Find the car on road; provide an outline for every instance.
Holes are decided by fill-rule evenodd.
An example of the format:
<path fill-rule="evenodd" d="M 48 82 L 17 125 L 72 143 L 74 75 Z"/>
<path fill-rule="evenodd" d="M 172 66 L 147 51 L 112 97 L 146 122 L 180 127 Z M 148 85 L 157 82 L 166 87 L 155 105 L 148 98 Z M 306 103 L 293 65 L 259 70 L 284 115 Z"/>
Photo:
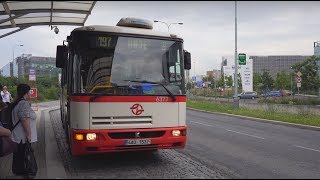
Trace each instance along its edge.
<path fill-rule="evenodd" d="M 281 90 L 282 96 L 292 96 L 293 94 L 293 92 L 289 90 Z"/>
<path fill-rule="evenodd" d="M 280 92 L 282 91 L 270 91 L 270 92 L 262 94 L 260 95 L 263 97 L 281 97 L 284 95 Z"/>
<path fill-rule="evenodd" d="M 241 99 L 253 99 L 258 98 L 258 96 L 257 92 L 253 91 L 249 91 L 251 92 L 243 92 L 237 96 Z"/>

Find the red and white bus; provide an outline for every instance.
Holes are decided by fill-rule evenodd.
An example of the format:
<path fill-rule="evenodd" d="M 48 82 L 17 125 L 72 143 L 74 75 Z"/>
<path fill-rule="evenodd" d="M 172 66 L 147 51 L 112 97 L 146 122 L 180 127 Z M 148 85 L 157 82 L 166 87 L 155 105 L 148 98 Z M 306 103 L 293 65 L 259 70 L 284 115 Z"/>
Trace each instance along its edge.
<path fill-rule="evenodd" d="M 72 156 L 120 151 L 153 150 L 171 148 L 185 148 L 187 129 L 186 122 L 186 99 L 185 70 L 191 69 L 191 54 L 183 49 L 183 39 L 174 34 L 152 31 L 152 22 L 147 20 L 132 18 L 122 18 L 116 26 L 85 26 L 74 29 L 67 38 L 67 43 L 57 47 L 56 67 L 62 68 L 61 85 L 61 117 Z"/>

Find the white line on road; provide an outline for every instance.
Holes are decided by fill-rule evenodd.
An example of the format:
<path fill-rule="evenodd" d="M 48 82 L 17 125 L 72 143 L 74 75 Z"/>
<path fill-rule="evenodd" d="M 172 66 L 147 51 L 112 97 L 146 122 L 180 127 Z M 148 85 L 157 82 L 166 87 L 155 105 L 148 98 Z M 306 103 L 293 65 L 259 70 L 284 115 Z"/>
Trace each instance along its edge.
<path fill-rule="evenodd" d="M 190 122 L 198 124 L 205 125 L 203 126 L 215 127 L 215 126 L 210 125 L 197 122 L 193 121 L 190 121 Z"/>
<path fill-rule="evenodd" d="M 257 136 L 244 133 L 231 130 L 227 129 L 224 129 L 227 131 L 236 133 L 248 136 L 261 139 L 265 139 L 265 138 Z M 218 126 L 214 126 L 210 125 L 197 122 L 193 121 L 190 121 L 190 122 L 202 125 L 212 127 L 216 127 Z"/>
<path fill-rule="evenodd" d="M 293 145 L 296 147 L 300 148 L 314 151 L 319 152 L 320 152 L 320 150 L 318 150 L 314 149 L 301 146 L 297 145 Z"/>
<path fill-rule="evenodd" d="M 257 136 L 244 133 L 231 130 L 227 129 L 225 129 L 225 130 L 236 133 L 249 136 L 252 137 L 261 139 L 265 139 L 265 138 Z"/>

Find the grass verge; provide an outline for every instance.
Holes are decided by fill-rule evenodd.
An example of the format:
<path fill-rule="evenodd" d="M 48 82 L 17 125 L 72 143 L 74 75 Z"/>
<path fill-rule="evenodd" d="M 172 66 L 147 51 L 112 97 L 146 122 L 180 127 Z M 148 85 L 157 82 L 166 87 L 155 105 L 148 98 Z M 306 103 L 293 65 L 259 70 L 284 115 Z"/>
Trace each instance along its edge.
<path fill-rule="evenodd" d="M 221 104 L 205 101 L 203 101 L 187 100 L 187 107 L 202 110 L 213 112 L 218 112 L 231 114 L 240 115 L 251 117 L 253 117 L 278 121 L 286 122 L 298 124 L 307 125 L 320 127 L 320 116 L 318 116 L 307 114 L 294 114 L 271 111 L 256 110 L 240 107 L 239 109 L 235 109 L 232 105 L 225 104 Z"/>

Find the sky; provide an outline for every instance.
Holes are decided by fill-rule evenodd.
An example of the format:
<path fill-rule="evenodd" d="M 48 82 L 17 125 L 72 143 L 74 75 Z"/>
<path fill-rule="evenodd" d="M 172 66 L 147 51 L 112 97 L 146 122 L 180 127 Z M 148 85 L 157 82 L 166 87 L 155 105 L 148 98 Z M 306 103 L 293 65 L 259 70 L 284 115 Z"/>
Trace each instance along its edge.
<path fill-rule="evenodd" d="M 184 39 L 184 48 L 191 53 L 192 63 L 191 75 L 205 75 L 207 70 L 220 69 L 221 65 L 222 57 L 228 57 L 228 64 L 234 64 L 235 42 L 235 1 L 98 1 L 84 25 L 104 25 L 115 26 L 120 19 L 124 17 L 131 17 L 147 19 L 151 21 L 157 20 L 169 23 L 183 22 L 183 25 L 174 24 L 170 26 L 170 33 L 176 34 L 180 36 Z M 237 1 L 237 49 L 238 53 L 246 53 L 247 56 L 254 55 L 313 55 L 313 42 L 320 41 L 320 30 L 319 13 L 320 1 Z M 56 53 L 56 46 L 61 44 L 76 26 L 58 26 L 59 30 L 59 34 L 55 34 L 48 25 L 31 27 L 0 39 L 0 68 L 12 61 L 13 57 L 13 50 L 15 57 L 25 54 L 31 54 L 34 56 L 40 56 L 55 57 Z M 153 23 L 154 31 L 167 31 L 167 25 L 160 23 Z M 0 35 L 4 34 L 8 30 L 0 30 Z"/>

